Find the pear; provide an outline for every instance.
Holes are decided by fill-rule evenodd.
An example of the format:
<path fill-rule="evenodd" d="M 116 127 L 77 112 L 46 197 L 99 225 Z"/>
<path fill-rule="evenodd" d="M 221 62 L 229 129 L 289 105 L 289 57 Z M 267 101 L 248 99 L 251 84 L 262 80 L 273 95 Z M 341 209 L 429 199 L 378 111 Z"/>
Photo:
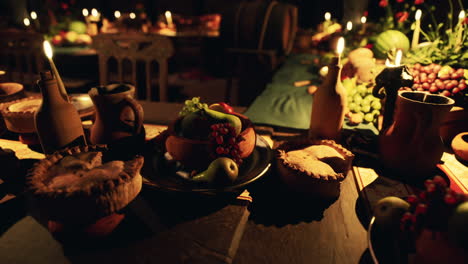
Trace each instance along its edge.
<path fill-rule="evenodd" d="M 206 170 L 192 177 L 192 180 L 198 182 L 202 182 L 215 183 L 221 185 L 226 185 L 231 183 L 235 181 L 238 176 L 239 172 L 238 166 L 232 159 L 225 157 L 220 157 L 211 162 Z"/>
<path fill-rule="evenodd" d="M 207 115 L 214 119 L 219 121 L 224 122 L 230 123 L 235 130 L 236 134 L 236 136 L 240 134 L 242 127 L 242 123 L 239 117 L 238 117 L 234 115 L 221 112 L 217 111 L 207 108 L 203 109 Z"/>
<path fill-rule="evenodd" d="M 464 249 L 468 251 L 468 200 L 456 206 L 455 210 L 449 220 L 448 225 L 448 234 L 450 239 L 458 245 Z"/>
<path fill-rule="evenodd" d="M 181 136 L 192 139 L 201 140 L 207 140 L 210 132 L 211 132 L 210 127 L 210 123 L 207 117 L 202 114 L 203 109 L 198 111 L 190 113 L 183 117 L 180 123 L 180 132 Z"/>
<path fill-rule="evenodd" d="M 379 200 L 376 204 L 374 208 L 374 215 L 376 218 L 376 224 L 383 227 L 394 228 L 398 228 L 400 220 L 404 213 L 408 211 L 410 207 L 410 204 L 404 200 L 400 198 L 392 196 L 388 196 Z"/>

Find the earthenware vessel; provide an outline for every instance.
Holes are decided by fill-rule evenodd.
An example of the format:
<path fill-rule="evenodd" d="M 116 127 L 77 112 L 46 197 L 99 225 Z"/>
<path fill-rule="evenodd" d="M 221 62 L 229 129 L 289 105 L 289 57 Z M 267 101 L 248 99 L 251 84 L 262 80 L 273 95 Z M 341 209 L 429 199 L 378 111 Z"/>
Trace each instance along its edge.
<path fill-rule="evenodd" d="M 114 84 L 103 87 L 92 88 L 88 93 L 92 100 L 96 110 L 96 117 L 90 132 L 90 140 L 92 144 L 108 144 L 124 138 L 136 136 L 141 134 L 143 130 L 143 110 L 141 106 L 133 97 L 136 89 L 130 85 L 118 84 Z"/>
<path fill-rule="evenodd" d="M 179 161 L 186 166 L 190 168 L 206 168 L 212 160 L 210 153 L 210 140 L 196 140 L 183 137 L 178 135 L 176 126 L 181 119 L 180 117 L 173 124 L 169 126 L 169 135 L 164 143 L 167 151 L 175 160 Z M 248 157 L 254 150 L 256 139 L 256 134 L 252 124 L 244 115 L 236 114 L 242 120 L 242 130 L 240 135 L 245 139 L 239 143 L 239 151 L 241 159 Z"/>
<path fill-rule="evenodd" d="M 379 139 L 380 156 L 383 163 L 387 168 L 393 169 L 402 174 L 417 177 L 425 176 L 431 173 L 442 156 L 444 149 L 442 141 L 439 134 L 439 127 L 444 117 L 449 111 L 454 103 L 453 99 L 443 96 L 430 94 L 422 92 L 400 92 L 397 97 L 392 124 L 386 129 L 381 132 Z"/>
<path fill-rule="evenodd" d="M 309 138 L 314 139 L 336 139 L 339 137 L 343 124 L 346 105 L 346 97 L 344 88 L 341 82 L 341 66 L 338 57 L 335 57 L 328 67 L 328 73 L 326 78 L 315 94 L 313 100 L 309 134 Z"/>

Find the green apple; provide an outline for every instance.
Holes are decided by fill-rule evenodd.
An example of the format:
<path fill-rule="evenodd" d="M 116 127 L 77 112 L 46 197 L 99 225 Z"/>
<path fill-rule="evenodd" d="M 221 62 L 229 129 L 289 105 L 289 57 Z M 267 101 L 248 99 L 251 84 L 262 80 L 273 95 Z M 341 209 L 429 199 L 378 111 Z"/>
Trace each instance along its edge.
<path fill-rule="evenodd" d="M 202 182 L 215 183 L 220 185 L 224 185 L 229 184 L 235 181 L 238 176 L 239 172 L 238 166 L 232 159 L 225 157 L 220 157 L 211 162 L 206 170 L 192 177 L 192 180 L 198 182 Z"/>
<path fill-rule="evenodd" d="M 73 31 L 70 31 L 65 34 L 65 39 L 70 43 L 75 43 L 78 37 L 78 34 L 77 33 Z"/>
<path fill-rule="evenodd" d="M 448 225 L 448 230 L 449 238 L 458 245 L 468 251 L 468 200 L 458 205 L 449 220 Z"/>
<path fill-rule="evenodd" d="M 392 196 L 388 196 L 379 200 L 374 207 L 374 215 L 376 219 L 376 224 L 383 227 L 394 228 L 398 228 L 400 220 L 404 213 L 408 211 L 410 207 L 410 204 L 404 200 L 400 198 Z"/>
<path fill-rule="evenodd" d="M 207 115 L 216 120 L 218 120 L 222 122 L 226 122 L 231 124 L 231 126 L 235 129 L 236 135 L 239 135 L 241 131 L 242 127 L 242 123 L 239 117 L 238 117 L 234 115 L 221 112 L 217 111 L 207 108 L 203 109 Z"/>

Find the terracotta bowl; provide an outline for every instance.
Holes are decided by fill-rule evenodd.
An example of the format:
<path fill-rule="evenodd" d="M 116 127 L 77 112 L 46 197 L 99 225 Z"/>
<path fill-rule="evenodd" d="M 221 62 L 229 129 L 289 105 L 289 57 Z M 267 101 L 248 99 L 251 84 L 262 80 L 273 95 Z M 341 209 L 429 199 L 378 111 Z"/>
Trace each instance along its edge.
<path fill-rule="evenodd" d="M 169 128 L 169 135 L 165 143 L 166 150 L 175 160 L 179 161 L 186 166 L 190 168 L 206 168 L 211 161 L 210 154 L 210 141 L 195 140 L 178 136 L 175 131 L 174 127 L 182 118 L 178 118 Z M 242 130 L 240 134 L 245 140 L 239 143 L 240 149 L 240 157 L 243 158 L 250 156 L 254 149 L 256 140 L 256 134 L 253 125 L 247 117 L 237 114 L 237 116 L 242 120 Z"/>
<path fill-rule="evenodd" d="M 19 99 L 25 97 L 23 85 L 18 83 L 0 83 L 0 103 L 6 102 Z"/>

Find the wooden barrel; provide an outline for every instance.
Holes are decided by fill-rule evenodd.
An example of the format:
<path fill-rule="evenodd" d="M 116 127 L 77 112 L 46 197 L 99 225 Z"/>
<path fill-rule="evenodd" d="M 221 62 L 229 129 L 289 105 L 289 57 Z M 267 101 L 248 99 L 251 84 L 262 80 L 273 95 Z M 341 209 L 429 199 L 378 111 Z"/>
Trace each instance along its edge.
<path fill-rule="evenodd" d="M 226 6 L 222 14 L 221 29 L 221 36 L 225 42 L 225 47 L 232 48 L 259 50 L 274 50 L 278 52 L 278 55 L 286 55 L 290 53 L 293 45 L 297 27 L 297 10 L 296 6 L 284 3 L 280 3 L 275 1 L 260 1 L 243 1 Z"/>

